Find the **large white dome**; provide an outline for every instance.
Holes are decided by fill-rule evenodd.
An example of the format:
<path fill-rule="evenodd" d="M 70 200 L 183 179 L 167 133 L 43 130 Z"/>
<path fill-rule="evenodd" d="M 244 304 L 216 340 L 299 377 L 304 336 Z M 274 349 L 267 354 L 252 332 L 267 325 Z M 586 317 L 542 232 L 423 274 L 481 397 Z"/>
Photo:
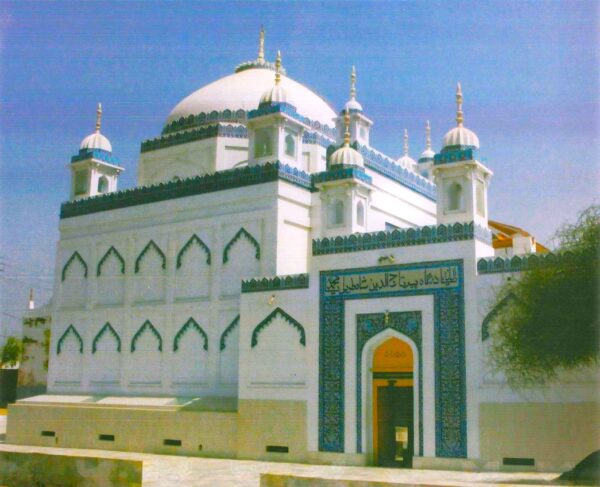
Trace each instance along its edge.
<path fill-rule="evenodd" d="M 167 124 L 185 117 L 201 113 L 222 112 L 227 109 L 235 112 L 240 109 L 247 111 L 256 109 L 263 94 L 273 87 L 275 74 L 271 69 L 257 68 L 243 70 L 217 80 L 199 89 L 179 102 L 171 112 L 167 120 Z M 329 104 L 318 94 L 287 76 L 281 75 L 281 85 L 291 102 L 296 106 L 298 113 L 313 121 L 317 121 L 330 127 L 334 127 L 333 119 L 336 118 L 336 113 Z"/>

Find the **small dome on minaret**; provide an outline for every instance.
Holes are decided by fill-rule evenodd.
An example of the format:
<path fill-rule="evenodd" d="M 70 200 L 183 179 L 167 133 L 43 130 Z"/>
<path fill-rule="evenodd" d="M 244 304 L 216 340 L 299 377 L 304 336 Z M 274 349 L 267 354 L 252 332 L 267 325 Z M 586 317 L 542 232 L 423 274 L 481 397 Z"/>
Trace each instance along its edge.
<path fill-rule="evenodd" d="M 350 145 L 350 134 L 349 130 L 350 118 L 349 112 L 347 109 L 344 114 L 345 131 L 344 138 L 344 145 L 333 153 L 330 158 L 329 163 L 331 166 L 338 165 L 345 165 L 364 166 L 364 160 L 362 155 Z"/>
<path fill-rule="evenodd" d="M 271 88 L 264 92 L 260 99 L 259 106 L 276 104 L 277 103 L 290 103 L 286 91 L 281 84 L 281 54 L 278 50 L 275 65 L 276 70 L 275 75 L 275 83 Z"/>
<path fill-rule="evenodd" d="M 416 164 L 415 160 L 410 157 L 409 152 L 409 142 L 408 131 L 406 128 L 404 131 L 404 152 L 403 156 L 398 159 L 397 163 L 404 167 L 408 169 L 412 169 Z"/>
<path fill-rule="evenodd" d="M 351 78 L 350 97 L 349 101 L 344 105 L 344 111 L 363 111 L 362 105 L 356 100 L 356 73 L 355 66 L 352 66 Z"/>
<path fill-rule="evenodd" d="M 433 161 L 435 153 L 432 149 L 431 142 L 431 129 L 429 120 L 427 120 L 426 125 L 426 141 L 425 150 L 421 154 L 418 160 L 419 163 L 428 162 Z"/>
<path fill-rule="evenodd" d="M 443 147 L 442 152 L 450 150 L 459 149 L 474 148 L 479 149 L 479 140 L 476 134 L 472 131 L 463 126 L 464 118 L 462 108 L 463 98 L 460 81 L 457 85 L 456 99 L 457 105 L 457 118 L 456 116 L 457 127 L 454 128 L 447 132 L 443 139 Z"/>
<path fill-rule="evenodd" d="M 93 150 L 97 149 L 102 150 L 109 152 L 112 152 L 112 146 L 109 140 L 100 132 L 101 126 L 102 111 L 102 107 L 101 103 L 98 103 L 96 114 L 97 114 L 96 121 L 96 127 L 94 132 L 83 139 L 80 145 L 80 150 Z"/>

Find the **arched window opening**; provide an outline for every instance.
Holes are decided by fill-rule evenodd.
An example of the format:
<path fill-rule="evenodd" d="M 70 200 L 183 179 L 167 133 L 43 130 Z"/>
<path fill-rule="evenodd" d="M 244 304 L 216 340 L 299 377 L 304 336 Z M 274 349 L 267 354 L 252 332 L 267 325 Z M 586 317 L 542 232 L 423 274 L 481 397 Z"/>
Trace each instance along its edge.
<path fill-rule="evenodd" d="M 358 202 L 356 211 L 357 213 L 357 224 L 361 226 L 365 226 L 365 212 L 364 205 L 362 202 Z"/>
<path fill-rule="evenodd" d="M 101 176 L 98 181 L 98 193 L 106 193 L 108 190 L 108 180 L 105 176 Z"/>
<path fill-rule="evenodd" d="M 485 199 L 484 182 L 478 179 L 476 183 L 476 209 L 479 216 L 485 217 Z"/>
<path fill-rule="evenodd" d="M 460 210 L 462 206 L 462 194 L 463 190 L 461 184 L 454 182 L 449 186 L 448 191 L 448 210 Z"/>
<path fill-rule="evenodd" d="M 286 137 L 285 138 L 285 154 L 289 156 L 294 158 L 296 155 L 295 139 L 293 135 L 291 133 L 287 133 Z"/>
<path fill-rule="evenodd" d="M 74 191 L 75 195 L 79 195 L 87 193 L 88 171 L 86 170 L 80 170 L 75 172 Z"/>
<path fill-rule="evenodd" d="M 254 148 L 254 155 L 256 158 L 268 156 L 272 155 L 273 150 L 272 143 L 271 131 L 267 127 L 262 129 L 257 129 L 255 133 Z"/>
<path fill-rule="evenodd" d="M 328 216 L 329 225 L 340 225 L 344 223 L 344 203 L 340 200 L 334 200 L 329 204 L 328 211 L 329 215 Z"/>

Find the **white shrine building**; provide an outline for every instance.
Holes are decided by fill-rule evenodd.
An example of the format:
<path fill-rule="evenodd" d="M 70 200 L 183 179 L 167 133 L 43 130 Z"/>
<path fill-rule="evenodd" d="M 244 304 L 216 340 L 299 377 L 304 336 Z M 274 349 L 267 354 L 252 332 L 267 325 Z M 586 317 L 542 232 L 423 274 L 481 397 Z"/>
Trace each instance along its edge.
<path fill-rule="evenodd" d="M 349 101 L 336 109 L 314 91 L 286 75 L 279 54 L 275 63 L 265 60 L 263 34 L 257 59 L 237 66 L 234 73 L 198 89 L 175 106 L 159 136 L 142 142 L 136 187 L 119 191 L 116 185 L 123 168 L 103 131 L 99 106 L 95 132 L 85 138 L 70 163 L 71 195 L 61 208 L 53 299 L 48 307 L 52 322 L 47 393 L 19 401 L 8 409 L 8 443 L 319 463 L 447 468 L 504 468 L 567 469 L 599 447 L 595 374 L 571 376 L 555 387 L 514 391 L 488 365 L 489 330 L 494 324 L 494 298 L 501 283 L 534 265 L 556 259 L 523 230 L 489 220 L 487 193 L 493 172 L 482 161 L 478 136 L 463 121 L 463 95 L 458 84 L 456 127 L 449 127 L 438 152 L 433 149 L 427 122 L 425 149 L 416 162 L 409 155 L 407 134 L 402 158 L 394 160 L 369 144 L 374 123 L 357 99 L 353 69 Z"/>

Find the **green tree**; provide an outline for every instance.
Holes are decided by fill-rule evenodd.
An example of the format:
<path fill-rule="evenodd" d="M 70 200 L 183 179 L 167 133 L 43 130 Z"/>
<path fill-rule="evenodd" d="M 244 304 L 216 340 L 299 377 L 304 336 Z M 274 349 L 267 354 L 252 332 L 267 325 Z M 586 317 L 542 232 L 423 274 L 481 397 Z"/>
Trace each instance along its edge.
<path fill-rule="evenodd" d="M 509 383 L 516 386 L 552 381 L 561 370 L 573 370 L 597 363 L 600 358 L 599 333 L 599 294 L 600 206 L 594 205 L 580 213 L 576 224 L 566 224 L 556 232 L 557 253 L 559 257 L 555 263 L 545 265 L 523 272 L 518 279 L 507 282 L 497 295 L 496 305 L 508 296 L 507 305 L 500 308 L 490 332 L 492 341 L 490 358 L 493 366 L 504 373 Z"/>
<path fill-rule="evenodd" d="M 15 337 L 8 337 L 8 338 L 5 344 L 2 348 L 0 354 L 0 366 L 3 367 L 7 366 L 11 367 L 16 365 L 20 361 L 22 354 L 23 348 L 21 340 Z"/>

